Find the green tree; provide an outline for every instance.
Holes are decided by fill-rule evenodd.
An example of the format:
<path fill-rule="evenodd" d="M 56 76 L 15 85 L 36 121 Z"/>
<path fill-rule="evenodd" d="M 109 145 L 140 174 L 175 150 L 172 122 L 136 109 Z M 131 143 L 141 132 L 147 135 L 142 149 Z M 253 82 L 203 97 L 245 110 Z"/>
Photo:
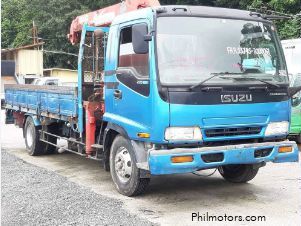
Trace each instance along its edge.
<path fill-rule="evenodd" d="M 89 11 L 88 7 L 81 5 L 80 2 L 71 0 L 63 0 L 47 1 L 47 2 L 36 0 L 31 0 L 32 10 L 34 13 L 33 19 L 38 27 L 39 35 L 46 43 L 44 48 L 48 50 L 62 51 L 67 52 L 74 53 L 78 52 L 76 46 L 72 46 L 68 40 L 67 35 L 69 30 L 69 26 L 73 18 L 85 12 Z M 68 55 L 61 54 L 59 55 L 51 53 L 46 53 L 44 58 L 44 62 L 46 67 L 67 67 L 71 68 L 76 62 L 76 57 Z"/>
<path fill-rule="evenodd" d="M 38 33 L 40 38 L 46 42 L 44 49 L 74 53 L 78 53 L 78 47 L 71 45 L 67 38 L 71 22 L 77 16 L 87 12 L 101 8 L 108 5 L 114 4 L 117 2 L 111 0 L 107 1 L 83 0 L 54 0 L 50 1 L 32 0 L 2 0 L 2 39 L 1 48 L 11 48 L 32 43 L 31 31 L 33 20 L 38 27 Z M 60 67 L 75 68 L 77 60 L 76 57 L 68 55 L 48 53 L 45 53 L 44 58 L 44 67 Z"/>
<path fill-rule="evenodd" d="M 104 0 L 100 1 L 92 0 L 53 0 L 49 1 L 43 0 L 2 0 L 2 13 L 1 17 L 2 23 L 2 39 L 1 48 L 10 48 L 32 43 L 31 32 L 32 24 L 33 20 L 38 27 L 39 35 L 46 43 L 43 49 L 77 53 L 79 48 L 70 44 L 66 37 L 69 31 L 70 24 L 75 17 L 81 14 L 121 2 L 117 0 Z M 295 15 L 301 11 L 301 0 L 160 0 L 161 5 L 171 4 L 194 5 L 201 5 L 223 7 L 243 9 L 249 9 L 250 7 L 259 8 L 263 6 L 277 11 Z M 45 67 L 58 67 L 75 68 L 77 61 L 76 57 L 68 55 L 45 53 L 44 61 Z M 300 20 L 289 20 L 277 21 L 276 23 L 281 39 L 295 38 L 301 36 L 301 29 Z"/>
<path fill-rule="evenodd" d="M 215 5 L 221 7 L 227 7 L 241 9 L 249 10 L 251 8 L 255 8 L 259 9 L 264 6 L 266 9 L 276 11 L 282 13 L 288 14 L 295 15 L 301 12 L 301 0 L 239 0 L 216 0 Z M 301 20 L 295 19 L 275 21 L 281 39 L 289 39 L 294 38 L 301 37 Z"/>
<path fill-rule="evenodd" d="M 33 12 L 28 9 L 28 5 L 26 4 L 26 0 L 3 0 L 2 3 L 2 13 L 1 17 L 2 21 L 2 37 L 1 48 L 11 48 L 30 43 L 29 35 L 30 35 L 29 31 L 32 25 L 32 21 L 31 20 Z"/>

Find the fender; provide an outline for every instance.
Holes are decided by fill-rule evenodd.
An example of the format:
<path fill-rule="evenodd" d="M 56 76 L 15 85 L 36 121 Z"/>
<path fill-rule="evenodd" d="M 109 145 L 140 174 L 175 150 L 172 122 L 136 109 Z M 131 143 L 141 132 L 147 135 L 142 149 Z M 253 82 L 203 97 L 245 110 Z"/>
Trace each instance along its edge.
<path fill-rule="evenodd" d="M 148 168 L 146 169 L 143 167 L 141 168 L 140 166 L 144 166 L 147 161 L 147 152 L 141 149 L 143 149 L 139 141 L 138 143 L 130 139 L 125 129 L 118 125 L 109 122 L 104 132 L 103 143 L 104 149 L 104 167 L 106 171 L 109 171 L 110 167 L 109 166 L 110 148 L 112 143 L 115 136 L 119 134 L 128 139 L 131 146 L 134 151 L 137 162 L 137 163 L 141 163 L 136 166 L 141 169 L 140 172 L 140 177 L 143 178 L 149 178 L 150 176 L 150 172 L 149 174 Z M 140 164 L 143 163 L 145 164 Z"/>
<path fill-rule="evenodd" d="M 109 122 L 108 123 L 104 133 L 104 142 L 108 131 L 111 130 L 112 130 L 118 133 L 128 139 L 129 139 L 129 137 L 125 129 L 122 127 L 116 124 Z"/>
<path fill-rule="evenodd" d="M 120 126 L 110 122 L 109 121 L 104 132 L 103 141 L 104 159 L 104 167 L 106 171 L 109 171 L 110 169 L 109 164 L 110 148 L 113 141 L 116 135 L 119 134 L 123 136 L 128 139 L 130 138 L 125 130 L 125 129 Z"/>
<path fill-rule="evenodd" d="M 33 120 L 35 126 L 41 126 L 41 123 L 38 117 L 35 115 L 28 113 L 25 114 L 26 118 L 29 117 L 31 117 Z"/>
<path fill-rule="evenodd" d="M 29 113 L 24 114 L 25 117 L 23 127 L 23 138 L 25 138 L 25 134 L 24 131 L 25 133 L 24 129 L 27 117 L 31 117 L 33 120 L 35 126 L 41 126 L 41 123 L 37 116 Z"/>

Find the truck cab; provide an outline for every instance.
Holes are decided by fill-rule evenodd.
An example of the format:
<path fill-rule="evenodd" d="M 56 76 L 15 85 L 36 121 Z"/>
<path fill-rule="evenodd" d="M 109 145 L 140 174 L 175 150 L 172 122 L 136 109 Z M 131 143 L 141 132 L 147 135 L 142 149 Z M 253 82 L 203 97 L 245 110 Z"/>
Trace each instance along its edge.
<path fill-rule="evenodd" d="M 282 153 L 282 147 L 292 144 L 286 140 L 290 121 L 290 110 L 291 102 L 287 92 L 289 83 L 285 60 L 274 25 L 270 22 L 245 11 L 206 7 L 169 6 L 156 9 L 147 8 L 119 16 L 115 19 L 110 27 L 105 65 L 104 83 L 105 87 L 105 112 L 102 119 L 108 123 L 108 132 L 111 128 L 130 142 L 135 154 L 138 168 L 156 175 L 192 172 L 198 170 L 218 167 L 222 175 L 231 182 L 247 182 L 256 175 L 258 168 L 268 161 L 279 162 L 288 161 L 297 161 L 298 149 L 294 146 L 290 153 Z M 119 144 L 116 148 L 116 162 L 128 159 L 127 154 L 118 158 L 118 147 L 124 150 Z M 113 179 L 119 187 L 123 174 L 118 175 L 118 170 Z M 117 165 L 111 160 L 111 172 Z"/>
<path fill-rule="evenodd" d="M 256 138 L 266 140 L 265 132 L 269 123 L 275 122 L 280 123 L 286 128 L 289 121 L 289 98 L 285 93 L 289 83 L 283 54 L 276 35 L 274 25 L 255 17 L 237 10 L 230 10 L 202 7 L 189 7 L 177 8 L 174 12 L 171 8 L 165 7 L 166 11 L 161 13 L 156 12 L 156 18 L 152 9 L 145 9 L 117 17 L 111 26 L 108 39 L 115 40 L 108 43 L 105 74 L 105 120 L 115 122 L 126 130 L 131 138 L 139 139 L 136 135 L 141 132 L 150 134 L 149 142 L 157 142 L 168 145 L 196 145 L 213 142 Z M 153 35 L 143 53 L 135 53 L 132 37 L 133 30 L 142 27 Z M 238 18 L 231 19 L 222 13 L 232 11 Z M 259 64 L 270 64 L 271 60 L 274 66 L 259 69 Z M 252 59 L 252 66 L 244 67 L 244 61 Z M 179 128 L 186 128 L 184 134 L 180 134 Z M 113 95 L 117 93 L 121 93 L 120 98 Z M 284 138 L 287 134 L 283 133 L 280 137 Z M 107 86 L 114 83 L 112 88 Z M 212 17 L 203 17 L 208 14 Z M 197 139 L 193 134 L 200 136 Z"/>

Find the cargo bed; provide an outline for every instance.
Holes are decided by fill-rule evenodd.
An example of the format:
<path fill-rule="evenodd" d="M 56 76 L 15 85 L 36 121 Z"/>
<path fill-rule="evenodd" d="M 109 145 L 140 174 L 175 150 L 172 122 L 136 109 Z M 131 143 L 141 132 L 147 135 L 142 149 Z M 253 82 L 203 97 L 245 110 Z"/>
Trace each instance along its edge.
<path fill-rule="evenodd" d="M 78 116 L 77 93 L 77 87 L 53 86 L 27 85 L 21 85 L 4 85 L 5 93 L 5 108 L 32 114 L 37 115 L 68 121 L 70 118 L 74 118 Z"/>

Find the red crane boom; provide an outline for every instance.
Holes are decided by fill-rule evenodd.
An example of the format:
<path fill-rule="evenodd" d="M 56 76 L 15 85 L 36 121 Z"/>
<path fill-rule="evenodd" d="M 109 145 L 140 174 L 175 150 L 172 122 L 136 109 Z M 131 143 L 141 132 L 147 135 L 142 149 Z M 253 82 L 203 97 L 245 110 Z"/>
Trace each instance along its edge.
<path fill-rule="evenodd" d="M 78 16 L 72 22 L 68 36 L 69 39 L 72 44 L 78 43 L 80 39 L 80 35 L 83 25 L 86 23 L 91 26 L 109 26 L 112 22 L 114 18 L 118 15 L 143 8 L 149 7 L 160 6 L 159 0 L 125 0 L 120 3 L 92 12 Z"/>

